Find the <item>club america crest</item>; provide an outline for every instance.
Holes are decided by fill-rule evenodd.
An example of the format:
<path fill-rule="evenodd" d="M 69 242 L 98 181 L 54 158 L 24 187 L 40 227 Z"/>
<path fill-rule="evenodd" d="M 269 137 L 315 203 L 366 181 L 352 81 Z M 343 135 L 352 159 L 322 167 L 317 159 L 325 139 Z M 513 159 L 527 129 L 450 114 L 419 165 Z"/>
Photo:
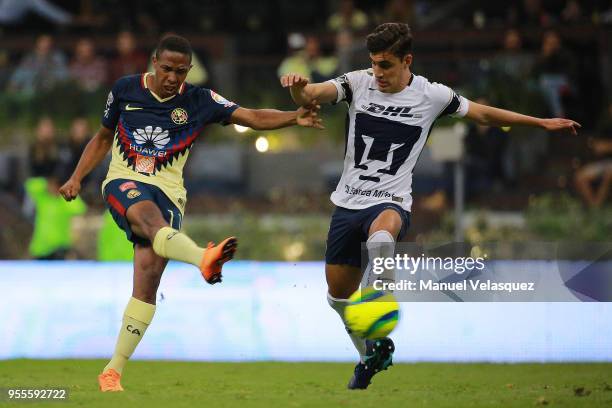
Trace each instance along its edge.
<path fill-rule="evenodd" d="M 174 123 L 180 125 L 187 123 L 188 119 L 188 115 L 186 111 L 182 108 L 175 108 L 171 113 L 171 118 Z"/>

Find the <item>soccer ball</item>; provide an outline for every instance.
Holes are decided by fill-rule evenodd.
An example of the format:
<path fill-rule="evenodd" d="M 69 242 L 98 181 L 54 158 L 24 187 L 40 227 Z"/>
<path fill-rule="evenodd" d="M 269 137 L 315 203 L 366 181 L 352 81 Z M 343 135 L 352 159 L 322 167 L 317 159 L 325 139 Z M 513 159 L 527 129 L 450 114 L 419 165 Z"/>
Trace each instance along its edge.
<path fill-rule="evenodd" d="M 345 309 L 344 313 L 345 323 L 350 331 L 360 337 L 371 340 L 378 339 L 385 337 L 394 329 L 398 321 L 399 315 L 399 306 L 395 298 L 392 294 L 379 291 L 370 287 L 358 290 L 349 298 L 349 302 Z"/>

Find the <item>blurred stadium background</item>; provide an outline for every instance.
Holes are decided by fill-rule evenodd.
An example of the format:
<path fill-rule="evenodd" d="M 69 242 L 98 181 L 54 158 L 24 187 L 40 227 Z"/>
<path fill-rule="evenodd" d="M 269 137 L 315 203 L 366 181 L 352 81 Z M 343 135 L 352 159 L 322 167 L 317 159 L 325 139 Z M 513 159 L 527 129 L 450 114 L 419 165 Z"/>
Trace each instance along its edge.
<path fill-rule="evenodd" d="M 50 225 L 56 226 L 59 219 L 43 209 L 55 202 L 54 183 L 68 176 L 88 139 L 97 128 L 109 88 L 119 76 L 145 71 L 154 46 L 163 33 L 176 32 L 189 38 L 196 52 L 196 65 L 188 81 L 211 88 L 243 106 L 292 109 L 291 97 L 277 84 L 280 72 L 302 72 L 318 82 L 369 64 L 363 36 L 380 22 L 399 21 L 411 24 L 415 39 L 413 72 L 450 86 L 466 97 L 537 116 L 565 116 L 583 124 L 578 137 L 522 128 L 501 129 L 459 125 L 452 119 L 440 120 L 417 166 L 414 179 L 415 203 L 408 241 L 426 242 L 557 241 L 610 241 L 612 222 L 609 188 L 612 176 L 585 170 L 610 166 L 612 131 L 612 2 L 605 0 L 444 1 L 400 0 L 223 1 L 0 0 L 0 260 L 0 315 L 4 322 L 0 358 L 85 358 L 110 356 L 123 307 L 131 289 L 131 264 L 92 261 L 130 261 L 130 246 L 105 211 L 98 189 L 107 169 L 103 165 L 86 180 L 81 211 L 67 216 L 71 241 L 51 239 Z M 241 240 L 237 262 L 228 267 L 222 288 L 207 288 L 192 268 L 171 264 L 162 281 L 159 313 L 134 358 L 214 360 L 352 360 L 352 349 L 332 311 L 326 305 L 322 261 L 331 207 L 328 196 L 341 174 L 344 145 L 344 110 L 340 107 L 323 107 L 326 131 L 291 129 L 263 133 L 236 127 L 210 127 L 192 151 L 185 176 L 189 194 L 185 227 L 200 243 L 236 234 Z M 403 361 L 612 361 L 612 309 L 606 304 L 447 304 L 404 304 L 405 316 L 397 331 L 399 360 Z M 220 310 L 218 316 L 200 312 L 209 308 Z M 210 332 L 218 335 L 216 346 L 210 343 Z M 192 336 L 180 335 L 187 326 Z"/>

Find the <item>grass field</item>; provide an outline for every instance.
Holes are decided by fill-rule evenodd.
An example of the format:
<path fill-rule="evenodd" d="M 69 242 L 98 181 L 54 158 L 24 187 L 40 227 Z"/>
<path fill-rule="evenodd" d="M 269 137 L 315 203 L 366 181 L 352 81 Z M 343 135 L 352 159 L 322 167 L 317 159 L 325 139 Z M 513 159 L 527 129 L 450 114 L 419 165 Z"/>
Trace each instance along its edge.
<path fill-rule="evenodd" d="M 98 360 L 9 360 L 0 362 L 0 387 L 34 388 L 39 387 L 68 387 L 70 394 L 67 402 L 49 403 L 0 403 L 6 406 L 55 406 L 110 407 L 137 406 L 149 408 L 160 407 L 381 407 L 517 407 L 540 406 L 563 407 L 612 407 L 612 364 L 399 364 L 377 376 L 367 391 L 349 391 L 345 389 L 353 365 L 337 363 L 235 363 L 131 362 L 125 370 L 122 383 L 126 391 L 122 393 L 100 393 L 97 389 L 96 375 L 106 362 Z"/>

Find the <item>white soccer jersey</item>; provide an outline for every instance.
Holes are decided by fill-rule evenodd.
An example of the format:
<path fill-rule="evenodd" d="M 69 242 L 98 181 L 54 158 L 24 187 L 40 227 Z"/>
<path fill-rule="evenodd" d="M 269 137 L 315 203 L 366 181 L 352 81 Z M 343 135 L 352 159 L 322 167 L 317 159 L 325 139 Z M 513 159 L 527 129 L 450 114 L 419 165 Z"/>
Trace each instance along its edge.
<path fill-rule="evenodd" d="M 344 166 L 340 182 L 330 198 L 336 206 L 352 209 L 361 209 L 385 202 L 394 202 L 409 212 L 412 204 L 412 173 L 435 120 L 444 115 L 466 116 L 468 109 L 468 100 L 458 95 L 448 87 L 437 83 L 431 83 L 424 77 L 413 74 L 409 86 L 397 93 L 384 93 L 379 91 L 372 71 L 368 69 L 348 73 L 330 81 L 337 87 L 337 102 L 346 101 L 349 105 Z"/>

